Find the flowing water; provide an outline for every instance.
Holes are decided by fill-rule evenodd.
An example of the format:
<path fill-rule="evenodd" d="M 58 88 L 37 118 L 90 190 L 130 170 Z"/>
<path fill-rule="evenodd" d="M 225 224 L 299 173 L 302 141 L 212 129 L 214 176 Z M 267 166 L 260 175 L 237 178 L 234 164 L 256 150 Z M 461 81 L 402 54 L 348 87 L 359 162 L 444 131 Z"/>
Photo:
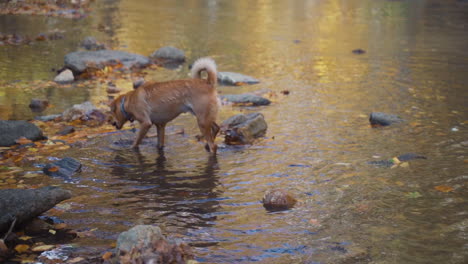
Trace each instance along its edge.
<path fill-rule="evenodd" d="M 164 154 L 156 151 L 155 138 L 148 138 L 138 152 L 124 149 L 136 135 L 128 131 L 101 136 L 84 145 L 57 154 L 56 158 L 71 156 L 81 161 L 85 169 L 71 182 L 43 177 L 41 181 L 59 185 L 73 191 L 75 197 L 60 217 L 73 229 L 93 232 L 72 242 L 85 253 L 109 249 L 119 233 L 137 224 L 154 224 L 193 246 L 198 261 L 204 263 L 367 263 L 466 263 L 468 259 L 468 213 L 467 209 L 468 125 L 467 99 L 468 67 L 468 2 L 455 0 L 375 1 L 304 0 L 298 1 L 106 1 L 95 2 L 90 16 L 79 21 L 35 16 L 0 16 L 0 32 L 35 35 L 55 29 L 64 30 L 64 39 L 23 46 L 0 46 L 0 119 L 28 119 L 34 116 L 27 106 L 33 97 L 48 98 L 53 106 L 45 114 L 58 113 L 73 104 L 88 100 L 98 102 L 106 98 L 105 87 L 45 87 L 37 90 L 28 86 L 36 80 L 51 80 L 55 74 L 51 69 L 61 68 L 64 54 L 74 51 L 84 36 L 93 35 L 113 48 L 148 55 L 160 47 L 170 45 L 185 50 L 189 63 L 202 56 L 211 56 L 216 60 L 219 70 L 244 73 L 260 79 L 261 84 L 235 87 L 218 86 L 219 93 L 239 93 L 270 89 L 278 94 L 285 89 L 291 92 L 288 96 L 280 96 L 269 106 L 254 108 L 223 106 L 219 115 L 220 122 L 235 113 L 262 112 L 268 123 L 267 136 L 250 146 L 221 148 L 217 158 L 211 158 L 193 138 L 198 133 L 194 118 L 188 115 L 181 116 L 169 125 Z M 286 189 L 297 197 L 299 202 L 291 211 L 268 213 L 260 202 L 265 191 L 274 188 Z M 400 125 L 374 129 L 369 126 L 368 116 L 373 110 L 401 115 L 407 122 Z M 388 159 L 406 153 L 417 153 L 428 158 L 393 168 L 374 167 L 367 162 Z M 168 80 L 187 77 L 188 70 L 185 66 L 177 70 L 150 70 L 147 79 Z M 449 187 L 447 192 L 436 190 L 437 186 Z M 365 54 L 353 54 L 354 49 L 363 49 Z M 184 134 L 174 133 L 183 128 Z"/>

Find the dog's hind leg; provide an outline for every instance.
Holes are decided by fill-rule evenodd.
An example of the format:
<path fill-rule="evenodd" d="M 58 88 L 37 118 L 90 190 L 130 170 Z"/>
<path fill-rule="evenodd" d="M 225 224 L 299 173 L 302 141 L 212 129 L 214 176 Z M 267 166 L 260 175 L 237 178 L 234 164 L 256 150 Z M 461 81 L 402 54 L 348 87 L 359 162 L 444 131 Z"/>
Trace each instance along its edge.
<path fill-rule="evenodd" d="M 164 145 L 165 137 L 165 128 L 166 124 L 158 124 L 156 125 L 157 129 L 158 143 L 157 142 L 158 149 L 163 149 Z"/>
<path fill-rule="evenodd" d="M 145 122 L 140 124 L 140 129 L 137 137 L 135 141 L 132 146 L 134 148 L 138 147 L 138 146 L 141 142 L 147 133 L 150 128 L 152 124 L 151 122 Z"/>

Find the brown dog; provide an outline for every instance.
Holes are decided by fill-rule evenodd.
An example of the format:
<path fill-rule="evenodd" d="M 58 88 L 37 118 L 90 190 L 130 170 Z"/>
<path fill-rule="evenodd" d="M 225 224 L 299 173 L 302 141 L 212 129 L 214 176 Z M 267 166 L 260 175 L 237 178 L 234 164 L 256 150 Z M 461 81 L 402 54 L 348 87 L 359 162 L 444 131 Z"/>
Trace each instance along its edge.
<path fill-rule="evenodd" d="M 140 124 L 140 129 L 137 138 L 131 147 L 137 147 L 153 124 L 157 127 L 158 141 L 158 148 L 162 149 L 164 145 L 164 139 L 165 127 L 167 123 L 174 119 L 182 113 L 189 112 L 196 116 L 199 128 L 202 134 L 207 143 L 206 147 L 211 153 L 216 154 L 217 147 L 214 141 L 216 135 L 219 131 L 219 127 L 216 123 L 218 108 L 218 103 L 217 92 L 215 87 L 217 80 L 217 72 L 215 62 L 209 58 L 201 58 L 194 63 L 191 72 L 192 79 L 168 81 L 166 82 L 147 82 L 136 88 L 136 89 L 118 97 L 111 104 L 111 124 L 120 130 L 127 121 L 132 121 L 137 120 Z M 201 72 L 207 71 L 207 79 L 201 79 Z"/>

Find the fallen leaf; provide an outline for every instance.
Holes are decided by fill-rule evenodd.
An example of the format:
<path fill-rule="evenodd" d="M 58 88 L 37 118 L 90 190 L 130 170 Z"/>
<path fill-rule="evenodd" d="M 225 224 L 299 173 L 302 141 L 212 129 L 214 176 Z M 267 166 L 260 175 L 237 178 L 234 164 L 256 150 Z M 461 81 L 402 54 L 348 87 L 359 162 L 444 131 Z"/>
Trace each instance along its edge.
<path fill-rule="evenodd" d="M 406 194 L 407 197 L 413 199 L 415 199 L 423 196 L 418 192 L 417 191 L 415 192 L 410 192 Z"/>
<path fill-rule="evenodd" d="M 33 237 L 27 236 L 22 236 L 18 238 L 21 240 L 26 241 L 31 239 Z"/>
<path fill-rule="evenodd" d="M 83 257 L 77 257 L 75 258 L 74 258 L 70 260 L 67 261 L 67 263 L 77 263 L 82 261 L 85 260 Z"/>
<path fill-rule="evenodd" d="M 50 250 L 56 247 L 54 246 L 56 245 L 40 245 L 42 246 L 37 246 L 33 248 L 32 249 L 33 252 L 41 252 Z"/>
<path fill-rule="evenodd" d="M 112 252 L 107 252 L 103 254 L 102 259 L 105 260 L 109 260 L 112 256 Z"/>
<path fill-rule="evenodd" d="M 50 234 L 55 235 L 56 233 L 56 231 L 52 229 L 50 229 L 49 232 Z"/>
<path fill-rule="evenodd" d="M 50 168 L 47 170 L 50 172 L 57 172 L 59 169 L 59 167 L 55 166 Z"/>
<path fill-rule="evenodd" d="M 64 223 L 60 223 L 55 225 L 54 224 L 54 229 L 60 230 L 65 228 L 68 226 Z"/>
<path fill-rule="evenodd" d="M 14 249 L 16 249 L 14 250 L 21 254 L 22 253 L 27 252 L 29 250 L 30 246 L 25 244 L 19 244 L 16 246 L 15 247 Z"/>
<path fill-rule="evenodd" d="M 446 192 L 444 193 L 451 192 L 455 189 L 454 188 L 449 186 L 443 185 L 438 185 L 440 186 L 435 186 L 434 188 L 439 191 L 442 192 Z"/>
<path fill-rule="evenodd" d="M 16 143 L 21 145 L 25 144 L 32 143 L 32 141 L 24 137 L 20 137 L 19 139 L 15 140 Z"/>

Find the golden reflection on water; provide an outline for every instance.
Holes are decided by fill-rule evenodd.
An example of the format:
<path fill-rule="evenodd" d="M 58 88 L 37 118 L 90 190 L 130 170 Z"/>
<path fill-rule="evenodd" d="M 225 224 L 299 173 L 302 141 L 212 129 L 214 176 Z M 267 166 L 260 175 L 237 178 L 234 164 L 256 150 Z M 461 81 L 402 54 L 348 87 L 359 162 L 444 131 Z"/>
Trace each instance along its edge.
<path fill-rule="evenodd" d="M 459 179 L 465 172 L 466 149 L 452 146 L 466 139 L 466 68 L 468 64 L 465 47 L 467 42 L 466 7 L 430 1 L 137 1 L 122 0 L 114 3 L 96 3 L 95 15 L 78 25 L 88 25 L 78 35 L 74 44 L 58 42 L 64 50 L 74 46 L 81 35 L 100 34 L 116 48 L 147 55 L 163 46 L 171 45 L 185 50 L 189 63 L 201 56 L 214 56 L 220 71 L 234 71 L 254 76 L 262 81 L 259 85 L 235 87 L 218 87 L 219 93 L 241 93 L 267 88 L 277 92 L 288 90 L 290 94 L 267 107 L 247 109 L 226 106 L 221 109 L 220 121 L 238 112 L 261 111 L 265 116 L 269 126 L 266 138 L 245 149 L 221 149 L 216 166 L 208 162 L 201 146 L 192 139 L 197 132 L 194 119 L 186 114 L 171 124 L 185 128 L 186 135 L 170 135 L 164 161 L 154 150 L 151 142 L 144 146 L 140 157 L 131 152 L 108 149 L 114 141 L 133 138 L 133 134 L 112 136 L 93 142 L 91 147 L 70 152 L 83 161 L 89 170 L 82 183 L 96 189 L 92 201 L 81 204 L 88 209 L 112 208 L 118 212 L 96 216 L 92 221 L 76 212 L 66 212 L 63 217 L 70 221 L 99 228 L 113 235 L 136 223 L 161 224 L 193 243 L 212 243 L 208 248 L 199 247 L 196 252 L 207 262 L 247 262 L 251 261 L 287 263 L 315 261 L 333 263 L 340 255 L 335 242 L 346 249 L 348 244 L 369 250 L 375 262 L 409 259 L 411 254 L 424 262 L 433 253 L 432 247 L 448 253 L 437 256 L 438 261 L 454 255 L 464 257 L 463 231 L 453 230 L 458 236 L 449 241 L 443 238 L 424 235 L 424 228 L 431 227 L 448 236 L 447 230 L 440 227 L 448 219 L 455 224 L 461 222 L 466 209 L 462 207 L 464 183 Z M 106 97 L 105 85 L 95 87 L 49 88 L 49 95 L 43 91 L 16 95 L 13 89 L 0 89 L 0 109 L 4 118 L 17 117 L 14 110 L 27 104 L 31 96 L 44 95 L 55 104 L 69 105 L 87 100 L 98 101 Z M 278 214 L 267 214 L 258 202 L 266 189 L 280 187 L 295 192 L 302 203 L 294 210 Z M 369 166 L 366 162 L 375 159 L 386 159 L 409 152 L 415 152 L 428 156 L 430 160 L 411 163 L 407 168 L 382 169 Z M 370 111 L 381 111 L 402 115 L 408 122 L 403 126 L 371 130 L 367 121 Z M 148 70 L 148 79 L 165 80 L 187 77 L 188 71 L 187 64 L 176 70 Z M 22 68 L 46 76 L 41 64 L 29 64 L 21 60 L 13 69 Z M 456 192 L 444 194 L 434 192 L 434 185 L 460 185 Z M 102 235 L 99 239 L 83 239 L 76 242 L 82 245 L 106 244 L 110 237 Z M 115 206 L 113 199 L 138 198 L 136 202 Z M 424 194 L 419 200 L 408 200 L 406 194 L 415 190 Z M 89 195 L 84 188 L 66 185 L 81 195 Z M 96 32 L 100 23 L 108 27 L 108 33 Z M 356 55 L 351 51 L 360 47 L 366 54 Z M 0 62 L 3 73 L 8 67 Z M 423 220 L 428 222 L 427 227 L 419 224 Z M 17 78 L 30 78 L 26 73 Z M 409 252 L 398 252 L 403 247 Z"/>

